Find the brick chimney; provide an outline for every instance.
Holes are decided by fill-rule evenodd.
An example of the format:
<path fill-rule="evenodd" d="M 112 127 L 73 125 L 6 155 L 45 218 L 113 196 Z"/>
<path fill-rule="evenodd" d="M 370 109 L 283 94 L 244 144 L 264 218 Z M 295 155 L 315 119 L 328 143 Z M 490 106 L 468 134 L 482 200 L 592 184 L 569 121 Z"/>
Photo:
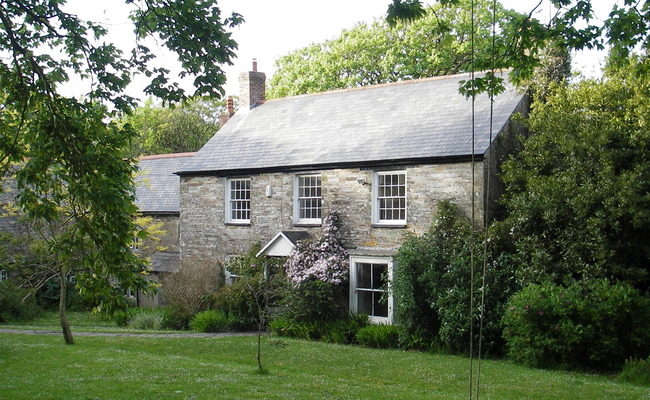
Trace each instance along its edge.
<path fill-rule="evenodd" d="M 264 73 L 257 71 L 257 62 L 254 58 L 252 66 L 252 71 L 241 73 L 239 77 L 240 93 L 240 109 L 245 110 L 250 110 L 265 100 L 265 81 L 266 77 Z"/>
<path fill-rule="evenodd" d="M 227 98 L 226 105 L 226 111 L 219 116 L 220 121 L 220 125 L 223 126 L 234 114 L 234 103 L 233 98 L 234 97 L 230 96 Z"/>

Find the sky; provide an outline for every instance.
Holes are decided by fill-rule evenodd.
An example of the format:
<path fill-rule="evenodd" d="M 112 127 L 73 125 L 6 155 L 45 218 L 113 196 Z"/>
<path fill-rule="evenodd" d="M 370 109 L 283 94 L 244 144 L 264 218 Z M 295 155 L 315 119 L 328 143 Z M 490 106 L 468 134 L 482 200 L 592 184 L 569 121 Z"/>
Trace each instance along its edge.
<path fill-rule="evenodd" d="M 258 71 L 265 72 L 268 80 L 272 75 L 276 59 L 294 50 L 338 36 L 343 29 L 350 29 L 358 22 L 371 22 L 375 19 L 384 17 L 390 0 L 330 0 L 322 1 L 292 0 L 218 0 L 224 15 L 229 15 L 233 10 L 244 16 L 245 22 L 233 30 L 233 37 L 238 43 L 237 58 L 232 66 L 223 66 L 228 80 L 225 87 L 227 95 L 238 95 L 238 74 L 251 69 L 253 59 L 257 59 Z M 132 29 L 128 18 L 128 11 L 123 0 L 68 0 L 67 11 L 105 25 L 109 30 L 108 40 L 127 46 L 133 43 Z M 595 76 L 599 74 L 603 55 L 592 52 L 581 52 L 574 55 L 574 65 L 587 76 Z M 540 0 L 501 0 L 502 5 L 520 12 L 529 12 Z M 615 0 L 594 0 L 596 19 L 605 19 Z M 136 97 L 142 97 L 143 82 L 136 82 L 128 93 Z M 543 6 L 536 16 L 544 21 L 548 19 L 548 0 L 543 0 Z M 167 55 L 171 66 L 174 61 L 171 55 Z M 164 49 L 158 47 L 160 54 L 165 54 Z"/>

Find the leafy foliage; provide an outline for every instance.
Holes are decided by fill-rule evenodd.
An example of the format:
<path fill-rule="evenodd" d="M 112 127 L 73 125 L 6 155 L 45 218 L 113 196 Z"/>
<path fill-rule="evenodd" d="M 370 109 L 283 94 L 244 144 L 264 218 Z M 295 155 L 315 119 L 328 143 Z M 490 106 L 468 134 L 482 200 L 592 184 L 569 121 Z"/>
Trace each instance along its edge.
<path fill-rule="evenodd" d="M 289 318 L 301 321 L 329 321 L 346 317 L 348 312 L 346 284 L 349 272 L 349 261 L 346 250 L 342 246 L 339 238 L 338 223 L 338 213 L 332 210 L 325 218 L 323 222 L 323 233 L 321 237 L 313 239 L 306 239 L 298 242 L 290 254 L 285 264 L 287 277 L 291 284 L 284 295 L 285 312 Z"/>
<path fill-rule="evenodd" d="M 59 305 L 60 295 L 60 283 L 58 279 L 54 278 L 47 281 L 36 293 L 36 301 L 39 306 L 46 310 L 50 310 L 57 309 Z M 73 311 L 80 310 L 85 310 L 86 311 L 92 308 L 79 294 L 74 285 L 67 285 L 67 292 L 65 298 L 66 304 L 66 308 Z"/>
<path fill-rule="evenodd" d="M 395 320 L 403 329 L 401 341 L 423 348 L 437 347 L 453 352 L 468 353 L 469 347 L 471 322 L 475 327 L 473 340 L 477 343 L 481 316 L 479 310 L 475 307 L 470 315 L 470 296 L 474 297 L 474 304 L 480 304 L 481 292 L 485 290 L 485 307 L 483 329 L 483 351 L 499 354 L 502 350 L 500 318 L 508 297 L 518 289 L 512 277 L 510 260 L 499 244 L 498 235 L 493 234 L 489 250 L 485 288 L 482 284 L 479 261 L 483 251 L 481 234 L 472 231 L 470 223 L 461 213 L 457 206 L 449 202 L 440 202 L 432 228 L 427 233 L 419 237 L 412 235 L 407 238 L 398 251 L 396 258 L 398 267 L 395 271 L 392 289 L 395 305 Z M 471 293 L 471 268 L 475 268 L 474 281 L 475 292 Z M 472 250 L 475 255 L 475 263 L 472 267 Z"/>
<path fill-rule="evenodd" d="M 393 325 L 369 325 L 360 329 L 357 334 L 356 338 L 359 344 L 362 346 L 374 348 L 382 348 L 386 349 L 391 348 L 397 348 L 399 344 L 400 328 Z"/>
<path fill-rule="evenodd" d="M 26 290 L 16 285 L 10 281 L 7 280 L 0 282 L 0 322 L 11 322 L 25 320 L 29 320 L 37 317 L 41 310 L 36 304 L 33 297 L 30 297 L 25 300 L 26 294 Z"/>
<path fill-rule="evenodd" d="M 605 280 L 590 280 L 581 282 L 575 282 L 565 287 L 551 283 L 529 285 L 511 298 L 504 319 L 504 336 L 507 342 L 508 356 L 516 361 L 535 366 L 550 367 L 558 366 L 610 370 L 622 367 L 626 359 L 633 357 L 647 357 L 650 352 L 650 333 L 645 322 L 650 316 L 650 300 L 644 297 L 636 290 L 625 284 L 611 284 Z"/>
<path fill-rule="evenodd" d="M 270 329 L 277 335 L 301 339 L 312 340 L 321 340 L 329 343 L 344 344 L 358 344 L 357 335 L 360 330 L 368 325 L 369 321 L 366 315 L 361 314 L 357 315 L 350 315 L 333 320 L 326 321 L 318 320 L 300 320 L 284 317 L 280 317 L 273 320 L 270 324 Z"/>
<path fill-rule="evenodd" d="M 37 227 L 57 264 L 64 297 L 66 277 L 69 271 L 78 268 L 77 281 L 81 292 L 95 301 L 98 310 L 110 312 L 125 307 L 124 289 L 147 289 L 145 262 L 127 250 L 137 228 L 131 217 L 135 214 L 133 173 L 137 170 L 134 161 L 125 153 L 134 137 L 134 130 L 107 121 L 118 112 L 129 112 L 136 101 L 123 93 L 135 73 L 152 78 L 145 92 L 171 102 L 183 100 L 188 96 L 177 84 L 169 81 L 169 70 L 155 65 L 155 55 L 139 41 L 126 58 L 115 45 L 105 40 L 106 28 L 61 10 L 65 0 L 17 0 L 0 3 L 0 50 L 5 55 L 0 62 L 0 175 L 5 175 L 13 164 L 21 163 L 17 176 L 20 207 L 30 222 Z M 231 62 L 236 44 L 227 31 L 243 22 L 238 13 L 224 19 L 214 0 L 193 0 L 178 2 L 163 0 L 126 0 L 126 4 L 138 8 L 132 12 L 137 37 L 158 36 L 166 47 L 177 53 L 185 74 L 198 75 L 194 82 L 197 94 L 220 95 L 225 78 L 220 64 Z M 58 90 L 69 82 L 72 74 L 90 82 L 89 93 L 81 100 L 63 96 Z M 61 301 L 61 314 L 66 342 L 71 344 L 73 340 L 65 315 L 65 301 Z"/>
<path fill-rule="evenodd" d="M 266 256 L 256 256 L 261 248 L 260 243 L 254 243 L 246 254 L 230 258 L 223 268 L 239 278 L 231 285 L 225 286 L 209 297 L 209 307 L 215 309 L 222 310 L 227 313 L 230 327 L 237 330 L 250 330 L 258 327 L 260 320 L 260 312 L 265 313 L 267 307 L 274 307 L 286 285 L 286 279 L 282 273 L 281 268 L 282 263 L 280 259 Z"/>
<path fill-rule="evenodd" d="M 625 71 L 600 81 L 586 81 L 567 87 L 561 87 L 543 103 L 536 102 L 527 125 L 534 134 L 523 140 L 523 150 L 505 164 L 503 178 L 507 189 L 503 201 L 509 212 L 506 222 L 509 226 L 519 267 L 516 275 L 524 283 L 552 281 L 560 284 L 567 277 L 576 279 L 604 277 L 628 282 L 644 290 L 650 285 L 650 199 L 646 194 L 650 191 L 648 155 L 650 151 L 650 132 L 647 128 L 650 111 L 650 82 L 647 77 L 638 77 Z"/>
<path fill-rule="evenodd" d="M 464 72 L 470 70 L 472 50 L 478 59 L 490 59 L 492 20 L 491 1 L 486 0 L 474 1 L 476 14 L 475 25 L 476 39 L 473 50 L 470 41 L 471 19 L 471 1 L 464 0 L 448 7 L 436 4 L 426 12 L 417 13 L 412 17 L 421 16 L 409 24 L 396 22 L 394 27 L 383 21 L 376 21 L 370 25 L 362 23 L 349 30 L 344 30 L 339 37 L 321 43 L 313 44 L 282 57 L 276 61 L 276 71 L 271 79 L 268 94 L 271 98 L 392 82 L 403 80 Z M 500 43 L 508 43 L 513 24 L 509 21 L 516 17 L 512 11 L 506 11 L 498 4 L 496 14 L 498 31 L 496 40 Z"/>
<path fill-rule="evenodd" d="M 202 332 L 221 332 L 225 330 L 228 324 L 228 317 L 224 311 L 220 310 L 206 310 L 195 315 L 191 320 L 189 326 L 193 331 Z"/>
<path fill-rule="evenodd" d="M 132 314 L 128 321 L 128 327 L 133 329 L 146 330 L 160 330 L 165 327 L 167 315 L 165 309 L 131 309 L 136 311 L 132 313 Z"/>
<path fill-rule="evenodd" d="M 527 15 L 509 13 L 506 31 L 513 34 L 496 38 L 494 45 L 494 57 L 475 57 L 475 70 L 490 70 L 494 68 L 512 68 L 509 79 L 515 83 L 530 80 L 539 64 L 543 49 L 551 45 L 562 49 L 577 50 L 596 48 L 602 49 L 605 42 L 612 47 L 609 64 L 618 67 L 628 64 L 631 52 L 638 46 L 643 54 L 650 44 L 650 7 L 645 0 L 630 0 L 621 5 L 614 4 L 608 19 L 600 26 L 593 17 L 593 4 L 595 0 L 552 0 L 556 11 L 549 23 L 543 23 L 534 16 L 543 2 L 539 2 Z M 423 15 L 423 2 L 416 0 L 393 0 L 388 7 L 387 20 L 394 25 L 403 20 L 416 20 Z M 458 0 L 440 0 L 439 3 L 451 7 L 462 2 Z M 636 65 L 638 71 L 647 73 L 647 57 L 644 62 Z M 485 85 L 477 79 L 473 87 Z"/>
<path fill-rule="evenodd" d="M 165 107 L 156 105 L 149 99 L 143 106 L 138 108 L 131 114 L 123 118 L 122 122 L 130 124 L 137 133 L 131 144 L 130 154 L 134 156 L 198 151 L 219 129 L 218 115 L 223 108 L 223 102 L 199 100 L 195 100 L 176 107 Z"/>
<path fill-rule="evenodd" d="M 618 381 L 623 382 L 633 383 L 633 384 L 650 386 L 650 357 L 643 359 L 632 359 L 626 360 L 623 370 L 618 377 Z"/>

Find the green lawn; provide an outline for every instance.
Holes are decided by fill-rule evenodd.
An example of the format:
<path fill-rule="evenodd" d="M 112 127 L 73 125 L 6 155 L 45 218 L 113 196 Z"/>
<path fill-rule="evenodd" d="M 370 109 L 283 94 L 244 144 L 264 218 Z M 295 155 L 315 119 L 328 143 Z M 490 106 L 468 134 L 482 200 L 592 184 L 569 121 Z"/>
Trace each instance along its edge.
<path fill-rule="evenodd" d="M 105 332 L 126 333 L 130 332 L 137 333 L 171 332 L 169 331 L 147 331 L 135 329 L 119 327 L 113 320 L 107 318 L 102 314 L 94 314 L 89 312 L 75 311 L 76 312 L 67 311 L 67 317 L 73 331 L 86 332 Z M 2 328 L 13 329 L 61 331 L 60 320 L 57 312 L 47 311 L 35 319 L 27 322 L 0 323 L 0 333 Z"/>
<path fill-rule="evenodd" d="M 256 337 L 199 338 L 75 337 L 76 345 L 66 346 L 61 336 L 38 336 L 4 333 L 0 330 L 0 399 L 327 399 L 467 399 L 469 362 L 467 358 L 388 350 L 375 350 L 358 347 L 263 337 L 263 362 L 268 370 L 267 374 L 256 373 Z M 616 383 L 611 377 L 524 368 L 507 362 L 482 360 L 480 398 L 486 399 L 650 399 L 650 388 Z"/>

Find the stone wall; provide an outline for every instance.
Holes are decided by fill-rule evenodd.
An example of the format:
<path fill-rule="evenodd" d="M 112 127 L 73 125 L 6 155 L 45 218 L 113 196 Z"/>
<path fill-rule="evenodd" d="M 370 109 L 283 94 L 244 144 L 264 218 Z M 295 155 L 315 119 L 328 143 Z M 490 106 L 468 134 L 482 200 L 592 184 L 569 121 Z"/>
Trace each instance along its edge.
<path fill-rule="evenodd" d="M 180 230 L 181 264 L 209 261 L 218 264 L 228 256 L 245 253 L 256 241 L 264 245 L 281 230 L 303 230 L 317 236 L 321 231 L 321 227 L 293 226 L 293 186 L 296 173 L 269 173 L 251 176 L 251 221 L 247 226 L 225 224 L 225 192 L 226 178 L 213 176 L 181 176 L 181 200 Z M 367 250 L 369 255 L 375 252 L 394 253 L 402 242 L 405 231 L 421 234 L 429 229 L 438 204 L 442 200 L 450 200 L 456 203 L 470 216 L 471 212 L 471 162 L 451 164 L 415 165 L 394 168 L 390 170 L 405 170 L 407 177 L 407 225 L 400 228 L 374 227 L 371 220 L 372 176 L 375 170 L 354 168 L 316 171 L 308 173 L 322 173 L 322 195 L 324 214 L 330 209 L 336 209 L 341 215 L 341 231 L 345 247 L 349 249 Z M 482 217 L 483 164 L 479 162 L 474 165 L 474 173 L 476 195 L 475 214 L 479 222 Z M 367 184 L 357 182 L 360 177 L 365 177 Z M 267 186 L 271 186 L 271 196 L 267 198 Z"/>

